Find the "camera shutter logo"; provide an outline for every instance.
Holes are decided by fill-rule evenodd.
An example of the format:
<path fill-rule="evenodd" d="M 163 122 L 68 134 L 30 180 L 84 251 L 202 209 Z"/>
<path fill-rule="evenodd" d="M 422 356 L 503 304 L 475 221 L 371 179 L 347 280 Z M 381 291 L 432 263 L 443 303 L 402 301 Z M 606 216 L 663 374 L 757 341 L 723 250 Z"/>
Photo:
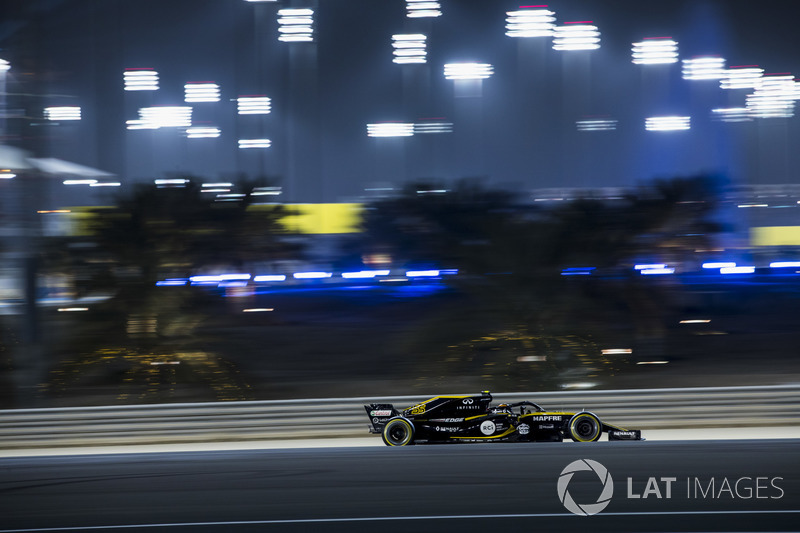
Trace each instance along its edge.
<path fill-rule="evenodd" d="M 559 498 L 565 508 L 574 514 L 584 516 L 594 515 L 602 511 L 610 502 L 613 495 L 613 480 L 609 472 L 603 465 L 596 461 L 589 459 L 581 459 L 573 462 L 566 466 L 560 475 L 557 486 L 557 490 Z M 580 471 L 593 471 L 604 485 L 602 491 L 596 503 L 580 504 L 576 503 L 568 491 L 568 486 L 574 474 Z"/>

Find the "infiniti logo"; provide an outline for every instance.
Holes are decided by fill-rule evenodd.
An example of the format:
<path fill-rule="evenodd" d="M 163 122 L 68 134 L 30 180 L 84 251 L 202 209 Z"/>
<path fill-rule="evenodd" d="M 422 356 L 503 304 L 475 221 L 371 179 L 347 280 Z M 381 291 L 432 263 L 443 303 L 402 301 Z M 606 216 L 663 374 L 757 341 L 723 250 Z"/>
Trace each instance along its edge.
<path fill-rule="evenodd" d="M 590 459 L 581 459 L 573 462 L 566 466 L 561 473 L 558 480 L 557 489 L 558 495 L 560 500 L 567 510 L 577 515 L 587 516 L 594 515 L 602 511 L 609 504 L 613 494 L 613 481 L 611 476 L 607 469 L 600 463 Z M 581 504 L 576 503 L 568 491 L 568 486 L 574 474 L 580 471 L 593 471 L 598 477 L 603 486 L 602 492 L 595 503 Z"/>

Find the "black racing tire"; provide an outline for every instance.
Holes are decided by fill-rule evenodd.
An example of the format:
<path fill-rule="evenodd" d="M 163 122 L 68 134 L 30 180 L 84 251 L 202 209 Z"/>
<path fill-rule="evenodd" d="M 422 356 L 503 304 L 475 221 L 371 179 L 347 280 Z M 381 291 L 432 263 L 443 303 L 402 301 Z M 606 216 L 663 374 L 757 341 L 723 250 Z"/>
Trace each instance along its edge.
<path fill-rule="evenodd" d="M 570 420 L 568 424 L 568 433 L 570 438 L 576 442 L 593 442 L 599 440 L 602 434 L 602 424 L 597 416 L 588 412 L 582 412 L 574 415 Z"/>
<path fill-rule="evenodd" d="M 396 417 L 389 420 L 384 427 L 382 434 L 382 439 L 387 446 L 404 446 L 413 444 L 414 434 L 414 427 L 412 422 L 405 418 L 401 417 Z"/>

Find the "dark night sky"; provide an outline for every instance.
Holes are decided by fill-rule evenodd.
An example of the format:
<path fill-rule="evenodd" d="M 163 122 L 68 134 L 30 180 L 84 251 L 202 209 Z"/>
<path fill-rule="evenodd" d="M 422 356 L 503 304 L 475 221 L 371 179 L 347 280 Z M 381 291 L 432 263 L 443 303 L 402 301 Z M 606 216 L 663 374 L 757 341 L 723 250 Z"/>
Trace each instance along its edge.
<path fill-rule="evenodd" d="M 653 177 L 707 171 L 722 172 L 743 183 L 795 183 L 798 119 L 761 119 L 747 124 L 723 124 L 710 121 L 710 108 L 743 105 L 745 92 L 722 91 L 715 82 L 682 81 L 679 65 L 646 67 L 631 64 L 630 45 L 646 37 L 670 36 L 679 42 L 681 57 L 712 54 L 725 56 L 729 65 L 758 64 L 769 72 L 800 72 L 800 32 L 796 32 L 795 0 L 688 0 L 564 0 L 549 2 L 559 21 L 592 20 L 602 32 L 602 49 L 590 52 L 555 52 L 545 40 L 510 39 L 504 35 L 505 11 L 517 9 L 521 2 L 498 0 L 442 0 L 442 18 L 406 19 L 404 0 L 320 0 L 254 4 L 239 0 L 49 0 L 40 2 L 39 21 L 30 13 L 18 32 L 14 16 L 0 19 L 0 55 L 15 65 L 25 61 L 24 48 L 38 47 L 34 68 L 46 74 L 45 88 L 47 105 L 82 105 L 83 121 L 47 128 L 46 154 L 116 172 L 124 183 L 161 177 L 167 172 L 187 172 L 214 180 L 237 171 L 278 176 L 292 201 L 337 201 L 357 198 L 366 186 L 401 183 L 423 177 L 447 180 L 468 176 L 486 176 L 490 182 L 519 188 L 624 186 Z M 184 82 L 208 80 L 221 84 L 223 100 L 216 104 L 195 104 L 194 121 L 215 124 L 224 132 L 219 139 L 187 140 L 178 131 L 125 131 L 124 123 L 145 105 L 181 105 Z M 317 3 L 316 46 L 277 42 L 276 9 Z M 413 122 L 426 117 L 443 117 L 454 124 L 454 133 L 398 139 L 367 138 L 366 123 L 390 120 Z M 496 75 L 482 83 L 482 97 L 456 98 L 453 83 L 441 75 L 444 62 L 475 60 L 494 64 Z M 417 32 L 428 34 L 428 65 L 402 66 L 391 63 L 391 34 Z M 161 90 L 150 94 L 122 92 L 122 72 L 125 67 L 154 67 L 161 76 Z M 691 133 L 654 134 L 643 129 L 645 116 L 678 113 L 694 117 Z M 237 118 L 232 97 L 263 92 L 274 99 L 272 115 Z M 574 121 L 586 115 L 607 115 L 620 121 L 615 132 L 578 133 Z M 274 146 L 259 153 L 236 149 L 237 137 L 269 136 Z M 9 73 L 8 92 L 23 79 L 16 68 Z M 30 100 L 9 102 L 9 106 L 44 107 Z"/>

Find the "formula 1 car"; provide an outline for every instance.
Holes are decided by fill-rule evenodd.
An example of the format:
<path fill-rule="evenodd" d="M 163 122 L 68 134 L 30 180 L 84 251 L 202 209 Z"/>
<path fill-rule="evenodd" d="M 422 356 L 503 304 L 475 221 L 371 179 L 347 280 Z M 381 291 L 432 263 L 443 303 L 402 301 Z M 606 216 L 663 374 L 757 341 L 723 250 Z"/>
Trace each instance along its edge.
<path fill-rule="evenodd" d="M 641 431 L 625 429 L 602 422 L 595 414 L 585 411 L 577 412 L 549 411 L 534 403 L 527 401 L 491 406 L 492 396 L 487 390 L 478 395 L 470 396 L 437 396 L 420 403 L 399 411 L 391 404 L 372 403 L 364 406 L 370 418 L 370 433 L 380 433 L 385 444 L 389 446 L 402 446 L 421 443 L 488 442 L 561 442 L 567 437 L 577 442 L 591 442 L 599 440 L 603 432 L 607 432 L 608 440 L 642 440 Z"/>

